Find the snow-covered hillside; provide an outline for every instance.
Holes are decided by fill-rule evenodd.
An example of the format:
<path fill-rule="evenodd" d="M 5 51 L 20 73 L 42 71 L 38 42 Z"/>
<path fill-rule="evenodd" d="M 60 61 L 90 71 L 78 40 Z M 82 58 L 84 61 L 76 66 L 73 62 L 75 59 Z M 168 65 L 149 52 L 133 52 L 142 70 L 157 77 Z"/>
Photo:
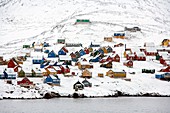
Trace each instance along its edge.
<path fill-rule="evenodd" d="M 56 38 L 61 37 L 67 38 L 67 42 L 73 41 L 72 42 L 78 41 L 84 44 L 88 44 L 91 40 L 96 41 L 103 41 L 103 36 L 111 36 L 116 31 L 123 30 L 125 26 L 138 26 L 142 28 L 142 34 L 138 35 L 131 38 L 135 38 L 129 42 L 136 43 L 155 40 L 159 45 L 163 38 L 167 38 L 170 34 L 170 20 L 170 4 L 169 0 L 105 0 L 52 0 L 48 1 L 44 0 L 0 0 L 0 25 L 1 23 L 0 32 L 1 54 L 8 54 L 15 53 L 20 50 L 21 46 L 25 43 L 31 43 L 36 40 L 47 41 L 56 41 Z M 77 19 L 89 19 L 93 22 L 90 25 L 76 26 L 74 24 Z"/>
<path fill-rule="evenodd" d="M 58 38 L 65 38 L 66 43 L 82 43 L 83 45 L 82 49 L 89 46 L 91 42 L 96 42 L 101 44 L 101 46 L 110 46 L 112 47 L 116 44 L 121 43 L 126 44 L 127 47 L 143 47 L 144 42 L 154 42 L 156 46 L 154 47 L 159 47 L 163 39 L 170 39 L 170 0 L 48 0 L 0 0 L 0 44 L 0 56 L 4 56 L 4 59 L 8 59 L 20 54 L 23 49 L 23 45 L 26 44 L 30 45 L 34 42 L 47 42 L 51 45 L 48 49 L 57 51 L 64 45 L 56 44 Z M 98 72 L 106 73 L 109 69 L 100 68 L 100 63 L 93 63 L 94 67 L 92 70 L 93 76 L 89 81 L 93 84 L 93 88 L 86 88 L 80 92 L 88 96 L 104 96 L 113 95 L 119 91 L 129 95 L 141 95 L 149 93 L 157 95 L 170 96 L 169 82 L 157 80 L 154 74 L 144 74 L 140 72 L 145 67 L 157 70 L 156 72 L 163 68 L 163 65 L 159 63 L 160 62 L 152 59 L 156 57 L 147 57 L 146 61 L 134 61 L 134 68 L 129 68 L 123 65 L 123 62 L 127 59 L 123 58 L 124 46 L 115 48 L 113 49 L 121 56 L 121 63 L 113 63 L 113 69 L 124 69 L 127 73 L 127 78 L 131 80 L 131 82 L 120 79 L 116 79 L 105 76 L 104 78 L 99 78 L 97 75 Z M 72 85 L 78 80 L 83 81 L 84 79 L 77 76 L 69 78 L 61 76 L 61 86 L 52 87 L 44 84 L 40 80 L 39 85 L 40 91 L 53 91 L 58 93 L 62 96 L 68 96 L 74 92 Z M 30 98 L 41 98 L 40 94 L 36 91 L 22 88 L 17 85 L 6 85 L 2 79 L 0 89 L 2 96 L 8 98 L 8 97 L 19 96 L 16 98 L 24 98 L 24 96 Z M 103 38 L 107 36 L 113 36 L 114 32 L 122 31 L 126 27 L 137 27 L 141 28 L 141 32 L 126 32 L 126 39 L 117 39 L 113 38 L 113 42 L 105 42 Z M 92 22 L 89 24 L 79 24 L 75 25 L 76 19 L 88 19 Z M 28 67 L 28 65 L 33 68 L 32 62 L 27 60 L 22 66 Z M 75 66 L 70 66 L 71 69 L 75 69 L 79 76 L 82 72 Z M 91 55 L 85 55 L 84 58 L 91 59 Z M 73 48 L 68 51 L 75 52 L 77 48 Z M 14 90 L 14 95 L 8 94 Z M 40 52 L 41 56 L 48 55 Z M 34 54 L 33 49 L 29 49 L 32 50 L 31 54 Z M 130 72 L 134 72 L 137 74 L 130 74 Z M 35 82 L 37 80 L 30 78 Z"/>

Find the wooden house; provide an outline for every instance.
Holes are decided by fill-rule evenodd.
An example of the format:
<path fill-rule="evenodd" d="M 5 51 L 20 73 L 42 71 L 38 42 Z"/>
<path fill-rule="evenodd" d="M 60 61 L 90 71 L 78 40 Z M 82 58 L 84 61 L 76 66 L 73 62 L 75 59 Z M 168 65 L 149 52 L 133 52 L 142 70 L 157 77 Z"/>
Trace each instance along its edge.
<path fill-rule="evenodd" d="M 32 60 L 32 64 L 41 64 L 44 59 L 43 55 L 36 52 L 35 52 L 31 54 Z"/>
<path fill-rule="evenodd" d="M 89 52 L 91 51 L 87 48 L 84 48 L 84 52 L 87 54 L 91 53 Z"/>
<path fill-rule="evenodd" d="M 89 60 L 89 62 L 99 62 L 101 58 L 98 56 L 94 58 Z"/>
<path fill-rule="evenodd" d="M 116 62 L 120 62 L 120 56 L 117 54 L 116 53 L 113 57 L 113 61 Z"/>
<path fill-rule="evenodd" d="M 154 74 L 155 73 L 155 69 L 142 69 L 142 73 L 149 73 Z"/>
<path fill-rule="evenodd" d="M 112 62 L 108 62 L 101 64 L 100 67 L 108 68 L 112 68 Z"/>
<path fill-rule="evenodd" d="M 146 54 L 145 56 L 144 52 L 135 52 L 135 60 L 140 61 L 146 61 Z"/>
<path fill-rule="evenodd" d="M 57 75 L 58 74 L 56 70 L 55 69 L 51 67 L 52 68 L 45 68 L 44 67 L 45 71 L 43 71 L 43 75 L 45 76 L 52 75 Z"/>
<path fill-rule="evenodd" d="M 131 68 L 132 66 L 133 68 L 133 61 L 131 60 L 127 60 L 129 61 L 125 61 L 123 64 L 126 66 Z"/>
<path fill-rule="evenodd" d="M 166 46 L 166 47 L 170 46 L 170 39 L 164 39 L 162 42 L 162 46 Z"/>
<path fill-rule="evenodd" d="M 63 74 L 70 73 L 70 68 L 66 65 L 62 65 L 60 66 L 61 70 L 61 71 Z"/>
<path fill-rule="evenodd" d="M 104 74 L 102 73 L 98 73 L 98 77 L 104 77 Z"/>
<path fill-rule="evenodd" d="M 72 65 L 72 60 L 71 56 L 65 55 L 59 55 L 59 62 L 64 62 L 64 65 Z"/>
<path fill-rule="evenodd" d="M 82 49 L 79 51 L 80 55 L 81 56 L 82 56 L 86 54 L 84 50 Z"/>
<path fill-rule="evenodd" d="M 92 87 L 92 83 L 91 83 L 86 79 L 82 81 L 82 82 L 85 88 L 86 87 Z"/>
<path fill-rule="evenodd" d="M 48 53 L 48 58 L 56 58 L 58 56 L 56 54 L 53 50 Z"/>
<path fill-rule="evenodd" d="M 58 52 L 58 55 L 66 55 L 66 52 L 62 49 L 61 48 Z"/>
<path fill-rule="evenodd" d="M 43 52 L 43 46 L 34 46 L 34 52 Z"/>
<path fill-rule="evenodd" d="M 89 19 L 77 19 L 75 23 L 76 24 L 90 24 L 91 23 Z"/>
<path fill-rule="evenodd" d="M 14 58 L 13 58 L 8 61 L 7 66 L 9 68 L 13 68 L 17 66 L 18 64 Z"/>
<path fill-rule="evenodd" d="M 93 48 L 91 47 L 88 48 L 89 52 L 93 52 Z"/>
<path fill-rule="evenodd" d="M 61 49 L 66 53 L 68 53 L 69 52 L 67 48 L 63 46 Z"/>
<path fill-rule="evenodd" d="M 57 39 L 57 43 L 60 44 L 65 44 L 65 39 Z"/>
<path fill-rule="evenodd" d="M 100 47 L 100 43 L 92 42 L 91 43 L 89 47 L 91 48 L 96 47 Z"/>
<path fill-rule="evenodd" d="M 141 28 L 137 27 L 130 27 L 132 28 L 125 27 L 125 29 L 123 30 L 133 32 L 141 31 Z"/>
<path fill-rule="evenodd" d="M 113 42 L 112 37 L 104 37 L 104 41 L 108 42 L 112 42 L 112 40 Z"/>
<path fill-rule="evenodd" d="M 109 46 L 106 48 L 108 53 L 112 53 L 113 51 L 112 47 Z"/>
<path fill-rule="evenodd" d="M 81 57 L 79 52 L 77 50 L 75 53 L 77 58 L 80 58 Z"/>
<path fill-rule="evenodd" d="M 123 71 L 118 71 L 108 70 L 110 71 L 106 72 L 106 76 L 108 76 L 112 78 L 125 78 L 126 76 L 126 72 L 122 70 Z"/>
<path fill-rule="evenodd" d="M 31 81 L 26 77 L 24 77 L 21 81 L 17 81 L 17 84 L 21 86 L 22 87 L 29 88 L 33 88 L 34 85 L 32 81 Z"/>
<path fill-rule="evenodd" d="M 66 43 L 66 45 L 65 43 L 66 47 L 82 47 L 82 44 L 80 43 Z"/>
<path fill-rule="evenodd" d="M 78 81 L 73 85 L 73 89 L 78 90 L 83 90 L 84 89 L 84 85 Z"/>
<path fill-rule="evenodd" d="M 155 78 L 162 80 L 165 80 L 170 81 L 170 73 L 168 72 L 162 72 L 155 74 Z"/>
<path fill-rule="evenodd" d="M 126 39 L 125 38 L 125 33 L 123 32 L 117 32 L 115 33 L 114 34 L 114 38 Z"/>
<path fill-rule="evenodd" d="M 102 47 L 101 49 L 103 50 L 104 54 L 107 54 L 108 52 L 106 48 L 107 47 Z"/>
<path fill-rule="evenodd" d="M 18 73 L 18 77 L 25 77 L 25 73 L 22 68 Z"/>
<path fill-rule="evenodd" d="M 30 45 L 23 45 L 23 48 L 31 48 Z"/>
<path fill-rule="evenodd" d="M 161 69 L 160 72 L 170 72 L 170 66 L 166 67 L 165 69 Z"/>
<path fill-rule="evenodd" d="M 156 48 L 154 47 L 146 47 L 145 54 L 147 56 L 156 56 L 157 52 Z"/>
<path fill-rule="evenodd" d="M 77 62 L 78 60 L 77 56 L 75 56 L 77 55 L 72 52 L 70 55 L 73 62 Z"/>
<path fill-rule="evenodd" d="M 60 86 L 60 78 L 57 76 L 49 75 L 44 79 L 44 83 L 46 83 L 50 85 Z"/>
<path fill-rule="evenodd" d="M 17 76 L 17 72 L 16 71 L 15 73 L 13 68 L 5 68 L 5 71 L 4 69 L 3 74 L 0 79 L 16 79 Z"/>
<path fill-rule="evenodd" d="M 82 76 L 80 77 L 87 78 L 91 78 L 92 77 L 92 73 L 88 70 L 86 69 L 82 72 Z"/>
<path fill-rule="evenodd" d="M 2 58 L 4 57 L 2 56 L 0 56 L 0 65 L 7 65 L 8 62 Z"/>
<path fill-rule="evenodd" d="M 93 68 L 93 65 L 88 62 L 84 61 L 80 62 L 78 62 L 78 68 L 82 70 L 86 69 L 90 69 Z"/>

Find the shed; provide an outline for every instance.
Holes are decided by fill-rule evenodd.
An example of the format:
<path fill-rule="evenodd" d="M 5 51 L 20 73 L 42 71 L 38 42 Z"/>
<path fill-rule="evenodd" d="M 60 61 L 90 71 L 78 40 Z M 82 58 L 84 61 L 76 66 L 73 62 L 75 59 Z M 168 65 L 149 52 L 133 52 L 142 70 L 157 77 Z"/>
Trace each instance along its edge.
<path fill-rule="evenodd" d="M 92 83 L 91 83 L 86 79 L 81 82 L 84 84 L 84 87 L 92 87 Z"/>
<path fill-rule="evenodd" d="M 60 44 L 65 44 L 65 39 L 57 39 L 57 43 Z"/>
<path fill-rule="evenodd" d="M 112 37 L 104 37 L 104 41 L 108 42 L 112 42 L 112 40 L 113 42 Z"/>

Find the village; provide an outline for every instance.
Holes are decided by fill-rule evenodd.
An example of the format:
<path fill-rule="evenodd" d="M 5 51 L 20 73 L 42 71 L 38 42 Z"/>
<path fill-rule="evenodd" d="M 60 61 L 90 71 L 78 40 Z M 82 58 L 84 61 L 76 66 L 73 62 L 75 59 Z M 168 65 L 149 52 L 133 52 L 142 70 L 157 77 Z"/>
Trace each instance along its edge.
<path fill-rule="evenodd" d="M 127 40 L 126 32 L 140 32 L 143 30 L 136 26 L 131 28 L 125 27 L 124 30 L 116 32 L 111 36 L 101 37 L 103 42 L 94 42 L 89 42 L 89 46 L 85 46 L 79 42 L 75 43 L 66 42 L 65 38 L 56 37 L 56 42 L 51 43 L 47 42 L 32 42 L 32 44 L 26 44 L 22 45 L 22 50 L 20 54 L 7 60 L 2 55 L 0 58 L 0 81 L 4 87 L 1 94 L 2 98 L 43 98 L 45 93 L 52 92 L 59 96 L 75 96 L 72 94 L 82 94 L 87 97 L 110 96 L 117 96 L 119 92 L 122 95 L 135 95 L 166 96 L 170 96 L 170 93 L 166 92 L 157 91 L 156 86 L 152 88 L 150 85 L 150 91 L 145 89 L 144 85 L 139 87 L 143 88 L 135 88 L 136 84 L 130 84 L 132 82 L 136 80 L 137 84 L 140 77 L 148 78 L 146 79 L 140 79 L 141 84 L 147 82 L 147 84 L 151 84 L 156 81 L 160 82 L 160 84 L 168 84 L 170 79 L 170 39 L 165 39 L 159 42 L 161 44 L 156 46 L 154 42 L 147 42 L 143 43 L 143 46 L 134 46 L 134 47 L 123 42 L 123 40 Z M 91 24 L 90 20 L 86 19 L 77 19 L 74 25 L 83 24 Z M 116 38 L 120 42 L 113 43 Z M 106 46 L 100 46 L 104 41 Z M 119 85 L 124 83 L 124 86 Z M 131 89 L 129 93 L 128 92 L 129 89 Z"/>

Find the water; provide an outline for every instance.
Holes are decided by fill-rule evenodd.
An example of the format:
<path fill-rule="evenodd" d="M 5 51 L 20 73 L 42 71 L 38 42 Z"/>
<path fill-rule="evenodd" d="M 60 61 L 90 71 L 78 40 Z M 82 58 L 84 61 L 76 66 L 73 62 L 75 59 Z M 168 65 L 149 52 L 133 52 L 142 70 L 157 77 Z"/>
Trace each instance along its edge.
<path fill-rule="evenodd" d="M 117 98 L 82 98 L 78 99 L 68 98 L 58 98 L 46 100 L 45 99 L 37 100 L 0 100 L 0 113 L 170 113 L 170 109 L 169 104 L 170 102 L 170 98 L 166 97 L 121 97 Z"/>

